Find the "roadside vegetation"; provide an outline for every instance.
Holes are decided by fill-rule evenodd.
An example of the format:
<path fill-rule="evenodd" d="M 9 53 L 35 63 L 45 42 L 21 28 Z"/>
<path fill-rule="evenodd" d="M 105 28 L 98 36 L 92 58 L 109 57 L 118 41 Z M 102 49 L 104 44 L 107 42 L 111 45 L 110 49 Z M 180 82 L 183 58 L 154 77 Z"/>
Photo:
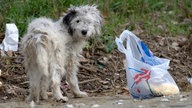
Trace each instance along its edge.
<path fill-rule="evenodd" d="M 66 12 L 67 8 L 71 5 L 75 5 L 76 6 L 89 4 L 90 5 L 94 4 L 98 5 L 99 10 L 101 10 L 104 20 L 104 24 L 102 38 L 101 42 L 104 43 L 104 47 L 106 52 L 111 52 L 116 46 L 114 42 L 114 38 L 120 34 L 124 29 L 128 29 L 132 31 L 136 30 L 137 33 L 141 33 L 145 35 L 158 36 L 169 36 L 173 37 L 182 35 L 186 36 L 190 34 L 191 26 L 190 20 L 192 19 L 192 1 L 190 0 L 131 0 L 0 0 L 0 32 L 3 33 L 5 32 L 5 23 L 15 23 L 19 29 L 20 37 L 25 33 L 27 28 L 27 24 L 33 19 L 39 17 L 44 16 L 56 19 L 64 12 Z M 86 47 L 89 48 L 89 43 Z"/>

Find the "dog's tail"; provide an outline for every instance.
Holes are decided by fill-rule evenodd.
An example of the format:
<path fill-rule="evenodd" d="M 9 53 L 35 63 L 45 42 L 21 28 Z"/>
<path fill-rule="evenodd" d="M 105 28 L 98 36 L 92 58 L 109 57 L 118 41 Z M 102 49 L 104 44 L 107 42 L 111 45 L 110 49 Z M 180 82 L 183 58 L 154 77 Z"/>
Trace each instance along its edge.
<path fill-rule="evenodd" d="M 46 33 L 32 33 L 25 36 L 24 37 L 22 42 L 24 46 L 23 52 L 24 51 L 23 53 L 25 57 L 25 67 L 28 68 L 30 66 L 34 68 L 36 67 L 39 71 L 39 73 L 40 71 L 42 75 L 43 74 L 47 76 L 48 74 L 49 52 L 51 52 L 47 50 L 49 50 L 47 35 Z M 31 65 L 35 65 L 36 66 L 31 66 Z"/>
<path fill-rule="evenodd" d="M 48 72 L 49 73 L 48 71 L 49 61 L 48 62 L 49 58 L 49 52 L 51 52 L 47 50 L 49 50 L 48 46 L 47 42 L 48 44 L 48 40 L 46 36 L 42 35 L 41 36 L 37 38 L 36 43 L 36 58 L 37 56 L 36 61 L 38 63 L 38 67 L 39 71 L 45 71 L 42 73 L 46 75 L 47 76 L 48 76 Z"/>

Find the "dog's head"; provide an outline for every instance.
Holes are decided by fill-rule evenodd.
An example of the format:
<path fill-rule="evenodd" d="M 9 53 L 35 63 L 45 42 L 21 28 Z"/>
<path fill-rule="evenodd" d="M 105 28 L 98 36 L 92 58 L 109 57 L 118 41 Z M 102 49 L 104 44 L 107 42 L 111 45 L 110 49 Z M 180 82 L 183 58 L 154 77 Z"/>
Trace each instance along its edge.
<path fill-rule="evenodd" d="M 70 35 L 77 39 L 86 39 L 97 34 L 100 34 L 102 23 L 102 18 L 100 14 L 100 13 L 95 5 L 91 6 L 85 5 L 87 6 L 83 6 L 77 7 L 72 6 L 68 9 L 68 13 L 64 16 L 63 21 L 64 24 L 68 27 L 68 31 Z"/>

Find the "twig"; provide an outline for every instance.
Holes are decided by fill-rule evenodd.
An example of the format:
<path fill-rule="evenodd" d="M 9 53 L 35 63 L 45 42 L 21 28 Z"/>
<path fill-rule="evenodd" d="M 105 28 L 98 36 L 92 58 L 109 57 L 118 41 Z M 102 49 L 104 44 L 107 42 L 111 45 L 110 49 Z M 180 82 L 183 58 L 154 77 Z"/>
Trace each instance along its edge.
<path fill-rule="evenodd" d="M 24 85 L 29 83 L 29 81 L 25 81 L 25 82 L 20 83 L 20 85 Z"/>
<path fill-rule="evenodd" d="M 95 72 L 96 74 L 97 70 L 92 69 L 94 68 L 90 68 L 80 65 L 82 66 L 78 66 L 81 68 L 91 72 Z"/>
<path fill-rule="evenodd" d="M 81 84 L 82 84 L 94 81 L 98 80 L 102 80 L 99 78 L 95 78 L 93 79 L 85 80 L 81 82 L 78 83 Z"/>
<path fill-rule="evenodd" d="M 90 62 L 88 60 L 84 59 L 80 59 L 80 63 L 85 63 Z"/>
<path fill-rule="evenodd" d="M 96 73 L 99 72 L 103 74 L 107 74 L 106 73 L 98 69 L 89 68 L 81 65 L 80 67 L 79 65 L 79 67 L 88 71 Z"/>

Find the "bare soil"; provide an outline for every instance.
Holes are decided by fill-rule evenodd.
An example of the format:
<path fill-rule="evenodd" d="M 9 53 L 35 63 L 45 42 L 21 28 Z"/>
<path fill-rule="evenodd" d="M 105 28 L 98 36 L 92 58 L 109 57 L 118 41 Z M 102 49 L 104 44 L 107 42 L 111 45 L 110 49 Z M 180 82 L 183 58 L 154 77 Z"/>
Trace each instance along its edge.
<path fill-rule="evenodd" d="M 20 100 L 14 99 L 14 98 L 8 101 L 5 101 L 5 103 L 0 103 L 0 108 L 30 108 L 28 107 L 34 108 L 32 107 L 39 108 L 191 108 L 192 106 L 192 102 L 191 104 L 192 98 L 192 94 L 190 93 L 182 93 L 182 94 L 175 96 L 163 97 L 159 97 L 150 99 L 142 100 L 137 100 L 132 98 L 128 95 L 122 95 L 106 96 L 102 96 L 83 98 L 74 98 L 70 97 L 69 102 L 66 103 L 56 102 L 50 99 L 45 101 L 42 101 L 38 104 L 34 104 L 30 103 Z"/>

